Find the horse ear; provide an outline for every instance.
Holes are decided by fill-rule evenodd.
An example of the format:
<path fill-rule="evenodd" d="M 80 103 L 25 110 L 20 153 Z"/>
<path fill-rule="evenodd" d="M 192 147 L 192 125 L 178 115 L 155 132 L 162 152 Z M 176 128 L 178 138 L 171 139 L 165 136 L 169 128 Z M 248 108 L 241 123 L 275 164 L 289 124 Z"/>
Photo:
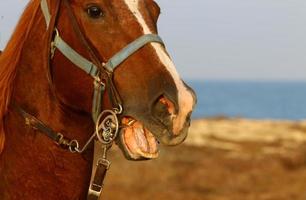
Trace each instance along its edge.
<path fill-rule="evenodd" d="M 154 1 L 153 1 L 149 3 L 148 8 L 151 15 L 155 23 L 157 23 L 159 16 L 161 12 L 161 10 L 158 4 Z"/>

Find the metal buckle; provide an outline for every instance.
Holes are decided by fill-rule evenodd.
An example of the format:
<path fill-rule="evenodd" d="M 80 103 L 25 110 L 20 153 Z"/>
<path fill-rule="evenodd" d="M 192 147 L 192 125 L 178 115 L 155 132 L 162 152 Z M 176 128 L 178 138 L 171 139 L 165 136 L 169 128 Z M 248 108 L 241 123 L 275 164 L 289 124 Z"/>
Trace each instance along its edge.
<path fill-rule="evenodd" d="M 104 87 L 105 87 L 105 84 L 98 75 L 96 76 L 94 76 L 94 84 L 99 84 Z"/>
<path fill-rule="evenodd" d="M 87 199 L 93 200 L 97 200 L 99 199 L 103 188 L 104 182 L 105 177 L 107 172 L 110 167 L 111 163 L 107 159 L 107 153 L 108 149 L 112 146 L 107 146 L 106 144 L 103 149 L 103 153 L 102 157 L 97 160 L 96 167 L 92 176 L 88 193 L 88 197 Z"/>

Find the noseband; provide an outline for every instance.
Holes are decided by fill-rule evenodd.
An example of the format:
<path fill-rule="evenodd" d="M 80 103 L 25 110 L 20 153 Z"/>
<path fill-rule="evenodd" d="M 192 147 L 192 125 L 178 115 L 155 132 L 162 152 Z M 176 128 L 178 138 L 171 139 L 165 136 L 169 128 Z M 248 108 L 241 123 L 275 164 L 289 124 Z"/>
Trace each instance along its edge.
<path fill-rule="evenodd" d="M 17 111 L 26 119 L 26 124 L 43 133 L 62 147 L 66 147 L 72 152 L 83 153 L 93 141 L 95 145 L 94 160 L 91 180 L 87 200 L 96 200 L 100 197 L 103 185 L 103 181 L 110 164 L 106 157 L 108 151 L 118 134 L 120 123 L 117 117 L 123 113 L 123 108 L 120 97 L 113 82 L 113 75 L 114 71 L 120 64 L 131 56 L 140 49 L 146 45 L 153 42 L 157 43 L 164 44 L 161 38 L 155 34 L 146 34 L 136 39 L 125 47 L 106 62 L 100 62 L 99 57 L 95 53 L 81 30 L 74 14 L 68 0 L 58 0 L 55 14 L 51 16 L 47 0 L 41 0 L 41 8 L 46 24 L 46 30 L 50 33 L 49 42 L 48 60 L 53 60 L 56 49 L 59 51 L 76 66 L 92 77 L 94 86 L 92 106 L 92 118 L 95 124 L 95 131 L 85 145 L 81 149 L 77 140 L 70 140 L 66 138 L 61 134 L 54 131 L 49 127 L 17 106 Z M 56 23 L 62 3 L 62 1 L 67 9 L 69 18 L 74 30 L 80 41 L 89 54 L 90 60 L 82 56 L 65 42 L 57 28 Z M 106 90 L 108 92 L 113 108 L 106 110 L 102 110 L 102 97 Z"/>

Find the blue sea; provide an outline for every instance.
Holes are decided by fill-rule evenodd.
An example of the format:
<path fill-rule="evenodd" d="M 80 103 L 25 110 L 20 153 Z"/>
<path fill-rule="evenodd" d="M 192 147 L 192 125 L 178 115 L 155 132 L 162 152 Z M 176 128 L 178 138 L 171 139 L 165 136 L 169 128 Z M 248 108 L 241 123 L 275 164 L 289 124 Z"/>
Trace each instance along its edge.
<path fill-rule="evenodd" d="M 306 82 L 268 82 L 234 81 L 186 81 L 196 92 L 198 97 L 198 104 L 192 118 L 213 117 L 217 116 L 238 117 L 243 117 L 257 119 L 270 119 L 293 120 L 299 120 L 306 119 Z"/>

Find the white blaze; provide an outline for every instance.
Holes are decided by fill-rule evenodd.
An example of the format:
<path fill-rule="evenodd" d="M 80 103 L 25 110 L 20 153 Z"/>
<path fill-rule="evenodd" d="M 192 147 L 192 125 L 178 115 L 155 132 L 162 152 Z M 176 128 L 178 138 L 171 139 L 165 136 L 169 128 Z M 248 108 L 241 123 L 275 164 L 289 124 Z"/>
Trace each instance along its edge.
<path fill-rule="evenodd" d="M 181 129 L 182 129 L 186 119 L 187 114 L 192 111 L 193 103 L 193 97 L 186 87 L 185 86 L 180 77 L 177 71 L 173 62 L 170 58 L 165 51 L 165 50 L 161 44 L 157 43 L 152 43 L 149 45 L 152 45 L 161 62 L 162 63 L 163 63 L 169 73 L 170 73 L 174 80 L 178 91 L 178 98 L 179 110 L 180 110 L 177 116 L 175 117 L 173 125 L 173 130 L 174 134 L 178 134 Z M 126 4 L 132 13 L 134 14 L 143 30 L 144 34 L 152 34 L 152 32 L 149 27 L 146 23 L 139 9 L 139 0 L 124 0 Z"/>

